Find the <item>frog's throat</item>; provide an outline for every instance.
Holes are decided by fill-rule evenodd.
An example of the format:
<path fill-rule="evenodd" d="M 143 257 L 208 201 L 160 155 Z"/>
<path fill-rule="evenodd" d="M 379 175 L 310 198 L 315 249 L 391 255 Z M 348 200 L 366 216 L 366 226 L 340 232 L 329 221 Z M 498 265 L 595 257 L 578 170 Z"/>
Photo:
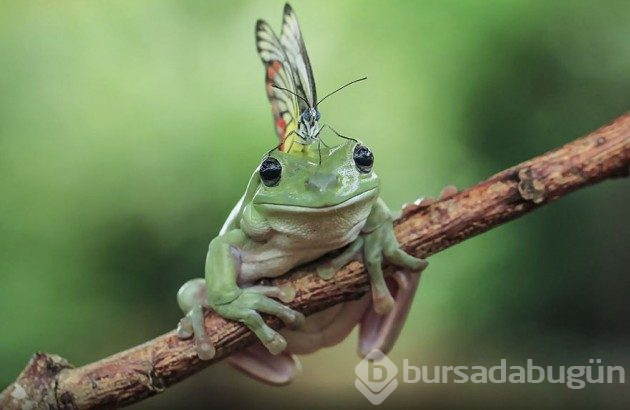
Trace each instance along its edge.
<path fill-rule="evenodd" d="M 323 213 L 345 208 L 354 204 L 367 200 L 377 192 L 378 187 L 374 187 L 360 194 L 354 196 L 337 204 L 323 207 L 310 207 L 295 205 L 283 205 L 267 203 L 260 203 L 255 205 L 269 210 L 289 212 L 298 212 L 302 213 L 306 212 L 313 213 Z"/>

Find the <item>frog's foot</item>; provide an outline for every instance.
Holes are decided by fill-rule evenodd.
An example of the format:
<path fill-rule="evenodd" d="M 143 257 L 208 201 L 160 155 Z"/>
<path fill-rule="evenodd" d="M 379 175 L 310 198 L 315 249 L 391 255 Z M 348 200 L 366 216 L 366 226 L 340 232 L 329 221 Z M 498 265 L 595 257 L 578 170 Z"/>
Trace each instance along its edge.
<path fill-rule="evenodd" d="M 184 318 L 181 319 L 177 328 L 177 335 L 182 339 L 187 339 L 194 337 L 197 353 L 200 359 L 205 360 L 209 360 L 213 358 L 216 352 L 215 348 L 208 335 L 205 329 L 203 308 L 200 304 L 189 311 Z"/>
<path fill-rule="evenodd" d="M 396 239 L 392 226 L 385 224 L 365 236 L 365 245 L 364 249 L 365 259 L 365 263 L 370 279 L 373 301 L 373 307 L 377 314 L 383 315 L 389 313 L 395 306 L 394 299 L 389 290 L 385 280 L 382 268 L 383 258 L 395 265 L 401 268 L 415 272 L 420 272 L 426 268 L 428 264 L 426 260 L 413 257 L 402 250 Z"/>
<path fill-rule="evenodd" d="M 428 207 L 438 201 L 449 199 L 459 192 L 459 191 L 455 185 L 449 185 L 443 188 L 437 201 L 432 197 L 426 197 L 420 198 L 412 203 L 403 205 L 402 210 L 402 216 L 405 216 L 409 214 Z"/>
<path fill-rule="evenodd" d="M 182 339 L 188 339 L 192 337 L 194 333 L 192 325 L 192 322 L 189 316 L 185 316 L 179 321 L 176 332 L 177 332 L 178 337 Z"/>
<path fill-rule="evenodd" d="M 278 299 L 284 303 L 290 303 L 295 299 L 296 291 L 294 287 L 290 283 L 286 283 L 279 286 L 271 286 L 257 285 L 249 287 L 243 290 L 247 293 L 257 294 L 265 297 L 258 302 L 261 307 L 257 309 L 262 312 L 271 314 L 280 318 L 289 329 L 295 329 L 299 328 L 303 325 L 305 318 L 303 314 L 292 309 L 285 305 L 268 298 L 272 297 Z"/>
<path fill-rule="evenodd" d="M 317 267 L 317 273 L 320 278 L 327 280 L 331 279 L 337 270 L 344 266 L 351 261 L 356 258 L 363 246 L 364 241 L 362 237 L 358 237 L 355 241 L 348 246 L 343 252 L 335 257 L 331 260 Z"/>
<path fill-rule="evenodd" d="M 387 284 L 395 301 L 391 310 L 386 314 L 382 315 L 373 309 L 367 309 L 361 320 L 359 335 L 359 354 L 363 357 L 373 350 L 378 349 L 387 354 L 394 344 L 398 337 L 404 324 L 412 303 L 414 295 L 419 283 L 420 277 L 420 273 L 402 272 L 398 271 L 393 275 L 387 278 Z"/>
<path fill-rule="evenodd" d="M 231 356 L 226 360 L 234 367 L 249 376 L 259 381 L 276 386 L 281 386 L 290 383 L 301 371 L 301 365 L 299 359 L 293 354 L 285 351 L 276 355 L 271 354 L 262 344 L 257 343 Z"/>
<path fill-rule="evenodd" d="M 199 358 L 203 360 L 210 360 L 215 356 L 216 350 L 207 333 L 205 326 L 203 307 L 200 305 L 196 305 L 187 315 L 190 319 L 194 335 L 194 340 Z"/>
<path fill-rule="evenodd" d="M 439 199 L 441 202 L 441 200 L 445 200 L 450 198 L 457 194 L 459 191 L 455 185 L 448 185 L 442 189 Z"/>
<path fill-rule="evenodd" d="M 205 329 L 203 308 L 207 307 L 206 296 L 206 287 L 204 279 L 199 278 L 188 281 L 182 286 L 178 292 L 177 298 L 179 306 L 186 315 L 180 321 L 177 328 L 177 333 L 180 338 L 187 339 L 194 336 L 194 340 L 199 358 L 203 360 L 209 360 L 213 358 L 216 352 L 214 347 Z"/>
<path fill-rule="evenodd" d="M 283 351 L 286 347 L 286 340 L 277 332 L 267 325 L 261 316 L 258 312 L 269 314 L 278 317 L 288 326 L 298 327 L 304 322 L 304 317 L 301 313 L 294 310 L 285 305 L 249 288 L 245 288 L 237 298 L 226 304 L 213 305 L 213 308 L 220 316 L 243 323 L 251 330 L 272 354 L 276 355 Z"/>

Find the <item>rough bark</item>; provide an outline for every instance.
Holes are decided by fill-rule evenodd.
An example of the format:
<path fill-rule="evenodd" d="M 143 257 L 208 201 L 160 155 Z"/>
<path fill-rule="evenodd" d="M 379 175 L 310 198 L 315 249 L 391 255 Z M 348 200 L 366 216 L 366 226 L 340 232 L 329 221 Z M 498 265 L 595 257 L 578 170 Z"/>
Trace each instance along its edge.
<path fill-rule="evenodd" d="M 584 137 L 501 172 L 480 183 L 445 200 L 407 206 L 396 224 L 397 236 L 406 251 L 420 257 L 426 257 L 522 215 L 576 190 L 609 178 L 628 176 L 630 167 L 630 113 Z M 243 326 L 208 313 L 206 319 L 206 326 L 216 345 L 217 353 L 213 361 L 198 360 L 192 341 L 181 341 L 172 331 L 141 345 L 76 369 L 60 356 L 36 353 L 18 378 L 0 394 L 0 409 L 23 408 L 84 409 L 125 406 L 161 392 L 169 386 L 222 359 L 254 341 L 252 334 Z M 313 271 L 313 265 L 327 262 L 324 258 L 309 266 L 299 268 L 275 281 L 279 283 L 290 282 L 296 289 L 296 298 L 290 305 L 308 315 L 342 302 L 358 298 L 370 288 L 362 263 L 354 261 L 338 271 L 330 281 L 321 280 Z M 275 328 L 281 325 L 276 319 L 267 318 Z"/>

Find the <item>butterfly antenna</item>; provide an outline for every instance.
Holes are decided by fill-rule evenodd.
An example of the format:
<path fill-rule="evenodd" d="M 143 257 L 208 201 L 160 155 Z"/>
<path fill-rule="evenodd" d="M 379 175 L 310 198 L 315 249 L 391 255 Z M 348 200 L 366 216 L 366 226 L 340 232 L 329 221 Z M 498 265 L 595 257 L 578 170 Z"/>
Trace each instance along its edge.
<path fill-rule="evenodd" d="M 279 86 L 275 84 L 272 84 L 272 87 L 278 89 L 285 91 L 297 97 L 302 100 L 310 107 L 310 103 L 303 97 L 290 90 Z"/>
<path fill-rule="evenodd" d="M 315 108 L 327 98 L 332 95 L 345 88 L 353 84 L 367 79 L 367 77 L 362 77 L 364 78 L 357 79 L 350 82 L 340 87 L 332 92 L 328 94 L 315 104 Z"/>

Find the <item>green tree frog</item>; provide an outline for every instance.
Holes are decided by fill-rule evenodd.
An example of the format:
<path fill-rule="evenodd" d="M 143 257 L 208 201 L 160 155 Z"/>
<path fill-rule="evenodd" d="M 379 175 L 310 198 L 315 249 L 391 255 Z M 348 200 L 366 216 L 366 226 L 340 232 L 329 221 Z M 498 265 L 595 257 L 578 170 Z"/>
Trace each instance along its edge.
<path fill-rule="evenodd" d="M 230 357 L 230 362 L 249 375 L 272 384 L 287 384 L 297 373 L 300 367 L 295 354 L 307 353 L 338 343 L 345 338 L 356 325 L 360 324 L 359 352 L 364 355 L 376 348 L 386 352 L 390 349 L 398 335 L 408 312 L 421 272 L 427 265 L 426 261 L 406 254 L 400 247 L 394 234 L 392 216 L 384 201 L 379 198 L 379 179 L 373 169 L 374 156 L 366 146 L 355 140 L 346 140 L 341 145 L 297 152 L 273 152 L 268 154 L 251 177 L 245 193 L 232 211 L 217 237 L 210 242 L 205 265 L 205 278 L 193 279 L 184 284 L 178 292 L 178 303 L 185 315 L 177 327 L 180 338 L 194 337 L 199 358 L 211 359 L 216 351 L 204 327 L 203 308 L 210 308 L 222 317 L 244 323 L 262 342 Z M 319 276 L 330 279 L 336 270 L 357 257 L 362 257 L 371 283 L 371 296 L 331 308 L 305 319 L 303 315 L 283 304 L 293 299 L 291 289 L 256 284 L 262 279 L 278 277 L 297 266 L 314 260 L 329 252 L 346 246 L 345 250 L 326 265 L 318 268 Z M 260 313 L 277 316 L 288 327 L 279 333 L 265 323 Z M 384 259 L 403 269 L 391 277 L 385 278 L 381 266 Z"/>

